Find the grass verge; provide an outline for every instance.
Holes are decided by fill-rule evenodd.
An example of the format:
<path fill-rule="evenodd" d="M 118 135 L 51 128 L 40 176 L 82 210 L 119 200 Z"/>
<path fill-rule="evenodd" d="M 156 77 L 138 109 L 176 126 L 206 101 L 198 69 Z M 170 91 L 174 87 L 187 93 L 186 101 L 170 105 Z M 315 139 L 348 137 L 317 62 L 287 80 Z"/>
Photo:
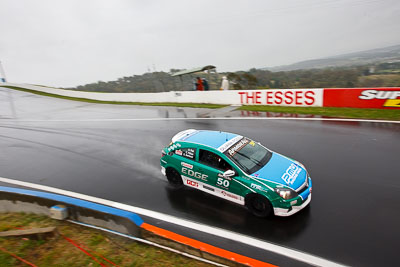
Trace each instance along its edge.
<path fill-rule="evenodd" d="M 266 112 L 288 113 L 301 114 L 310 114 L 331 117 L 346 118 L 369 119 L 397 120 L 400 120 L 400 109 L 373 109 L 355 108 L 351 108 L 311 107 L 300 107 L 266 106 L 260 106 L 246 105 L 239 108 L 239 110 Z"/>
<path fill-rule="evenodd" d="M 93 229 L 87 228 L 63 221 L 54 220 L 47 217 L 32 214 L 16 213 L 2 213 L 0 216 L 0 231 L 7 231 L 21 229 L 27 230 L 32 228 L 43 227 L 56 226 L 59 233 L 71 239 L 80 246 L 97 258 L 97 260 L 108 266 L 112 266 L 104 258 L 120 266 L 209 266 L 208 264 L 184 257 L 180 255 L 154 247 L 139 243 L 134 241 Z M 18 237 L 4 237 L 0 238 L 0 247 L 38 266 L 100 266 L 93 259 L 67 241 L 60 234 L 59 236 L 47 239 L 39 240 Z M 22 262 L 0 249 L 0 266 L 25 266 Z"/>
<path fill-rule="evenodd" d="M 186 103 L 162 102 L 158 103 L 158 102 L 149 103 L 137 102 L 128 102 L 108 101 L 94 100 L 85 98 L 81 98 L 65 96 L 38 91 L 14 86 L 2 86 L 10 89 L 27 92 L 39 95 L 58 98 L 63 99 L 77 101 L 90 103 L 105 104 L 129 105 L 154 106 L 168 106 L 181 107 L 202 108 L 206 108 L 215 109 L 225 107 L 229 105 L 207 104 Z"/>

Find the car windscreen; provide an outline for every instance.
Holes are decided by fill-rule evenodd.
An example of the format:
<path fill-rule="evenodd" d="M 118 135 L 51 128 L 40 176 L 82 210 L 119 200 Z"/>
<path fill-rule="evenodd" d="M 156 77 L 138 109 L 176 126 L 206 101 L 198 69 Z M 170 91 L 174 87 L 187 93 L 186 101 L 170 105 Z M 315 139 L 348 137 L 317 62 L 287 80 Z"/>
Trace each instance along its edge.
<path fill-rule="evenodd" d="M 230 158 L 246 173 L 251 174 L 257 171 L 262 168 L 266 164 L 267 164 L 273 154 L 268 150 L 259 144 L 247 138 L 243 138 L 228 149 L 223 153 Z"/>

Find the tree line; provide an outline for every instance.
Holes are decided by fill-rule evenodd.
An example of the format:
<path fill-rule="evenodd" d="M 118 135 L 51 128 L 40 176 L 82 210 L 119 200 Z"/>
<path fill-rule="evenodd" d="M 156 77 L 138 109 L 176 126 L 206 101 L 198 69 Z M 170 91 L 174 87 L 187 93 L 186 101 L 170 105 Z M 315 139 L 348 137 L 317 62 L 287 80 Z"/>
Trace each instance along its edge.
<path fill-rule="evenodd" d="M 273 88 L 281 89 L 286 88 L 338 88 L 371 87 L 400 86 L 400 62 L 391 62 L 378 64 L 349 67 L 342 67 L 319 69 L 286 71 L 274 72 L 255 68 L 245 71 L 213 74 L 212 89 L 218 89 L 222 76 L 227 76 L 231 84 L 231 89 L 242 90 L 250 89 Z M 193 78 L 197 76 L 208 79 L 209 75 L 202 73 L 182 76 L 182 81 L 177 77 L 172 77 L 170 74 L 179 70 L 171 68 L 170 72 L 155 72 L 119 78 L 118 80 L 106 82 L 101 81 L 67 89 L 72 89 L 84 91 L 111 92 L 159 92 L 187 90 L 192 90 L 193 86 Z"/>

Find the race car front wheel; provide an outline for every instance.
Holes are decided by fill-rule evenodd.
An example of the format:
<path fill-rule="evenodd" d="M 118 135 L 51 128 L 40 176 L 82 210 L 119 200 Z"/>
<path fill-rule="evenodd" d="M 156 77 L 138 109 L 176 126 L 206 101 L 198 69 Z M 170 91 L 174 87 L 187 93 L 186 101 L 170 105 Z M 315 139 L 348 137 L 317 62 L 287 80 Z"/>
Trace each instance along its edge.
<path fill-rule="evenodd" d="M 184 184 L 183 183 L 180 173 L 179 175 L 179 172 L 172 168 L 168 168 L 166 171 L 166 175 L 169 182 L 169 183 L 175 187 L 180 187 Z"/>
<path fill-rule="evenodd" d="M 252 194 L 246 197 L 246 205 L 250 212 L 254 215 L 258 217 L 266 217 L 272 214 L 272 206 L 268 200 L 264 196 L 257 194 Z"/>

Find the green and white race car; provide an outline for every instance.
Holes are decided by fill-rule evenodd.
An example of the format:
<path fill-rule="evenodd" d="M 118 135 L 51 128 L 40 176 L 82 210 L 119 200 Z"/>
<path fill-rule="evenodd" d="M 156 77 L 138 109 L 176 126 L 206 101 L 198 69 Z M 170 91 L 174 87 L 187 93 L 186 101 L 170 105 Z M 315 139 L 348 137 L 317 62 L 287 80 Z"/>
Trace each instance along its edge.
<path fill-rule="evenodd" d="M 300 163 L 268 149 L 259 143 L 240 135 L 225 132 L 189 129 L 178 133 L 173 137 L 170 145 L 162 150 L 161 165 L 161 170 L 171 184 L 178 187 L 183 185 L 188 186 L 245 206 L 255 215 L 259 217 L 265 217 L 273 214 L 279 216 L 290 216 L 307 206 L 311 202 L 312 181 L 304 166 Z"/>

